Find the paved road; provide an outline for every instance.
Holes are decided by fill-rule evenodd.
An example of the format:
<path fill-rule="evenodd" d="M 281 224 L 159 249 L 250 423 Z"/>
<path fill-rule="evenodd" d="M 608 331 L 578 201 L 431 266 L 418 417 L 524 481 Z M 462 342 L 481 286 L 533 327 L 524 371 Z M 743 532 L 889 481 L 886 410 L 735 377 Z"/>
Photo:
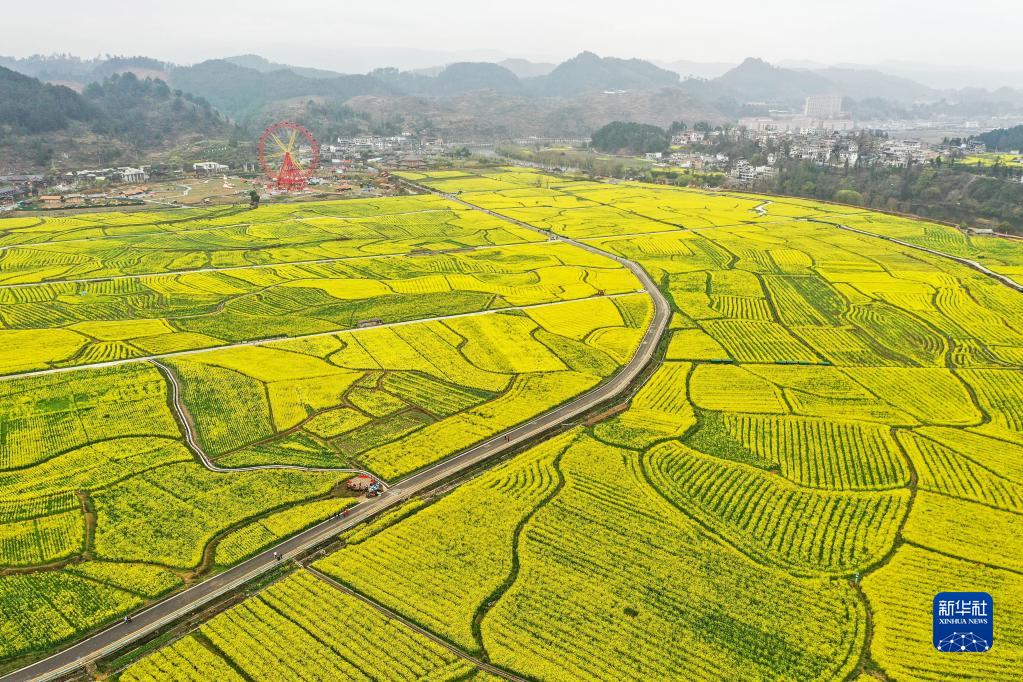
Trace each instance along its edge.
<path fill-rule="evenodd" d="M 1023 285 L 1006 275 L 993 271 L 976 261 L 950 254 L 917 244 L 881 234 L 875 233 L 845 225 L 840 223 L 811 218 L 807 218 L 806 221 L 825 224 L 866 236 L 877 238 L 944 258 L 952 260 L 991 277 L 1017 291 L 1023 292 Z"/>
<path fill-rule="evenodd" d="M 48 680 L 72 672 L 88 663 L 120 649 L 144 637 L 269 571 L 281 561 L 291 559 L 341 532 L 370 519 L 408 498 L 552 429 L 625 391 L 652 359 L 659 340 L 667 326 L 671 312 L 668 302 L 645 271 L 638 264 L 616 256 L 610 256 L 630 269 L 640 280 L 654 302 L 654 315 L 633 358 L 606 382 L 562 406 L 397 482 L 379 497 L 365 501 L 351 508 L 348 516 L 327 520 L 224 572 L 195 585 L 133 615 L 131 623 L 118 623 L 45 659 L 0 678 L 0 682 L 25 682 L 31 680 Z M 570 239 L 562 239 L 593 253 L 609 257 L 606 252 Z M 530 225 L 509 219 L 491 211 L 483 211 L 493 216 L 545 234 Z M 466 202 L 455 199 L 476 210 L 483 210 Z"/>
<path fill-rule="evenodd" d="M 558 305 L 597 298 L 615 298 L 643 293 L 642 289 L 635 292 L 627 292 L 533 304 L 476 311 L 378 324 L 367 327 L 350 327 L 295 336 L 279 336 L 189 350 L 172 352 L 86 364 L 8 374 L 0 376 L 0 382 L 9 380 L 90 369 L 104 368 L 133 363 L 158 361 L 162 359 L 186 356 L 245 346 L 260 346 L 287 341 L 314 338 L 364 330 L 405 326 L 414 324 L 492 314 L 514 310 L 521 310 Z"/>

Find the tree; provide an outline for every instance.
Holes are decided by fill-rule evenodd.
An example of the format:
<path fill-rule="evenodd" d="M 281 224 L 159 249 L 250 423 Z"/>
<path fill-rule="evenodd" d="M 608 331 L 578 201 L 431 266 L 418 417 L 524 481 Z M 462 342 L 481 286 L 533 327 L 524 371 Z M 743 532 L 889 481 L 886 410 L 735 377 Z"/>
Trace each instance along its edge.
<path fill-rule="evenodd" d="M 835 194 L 834 200 L 841 203 L 856 205 L 864 205 L 864 197 L 860 192 L 849 189 L 840 189 Z"/>
<path fill-rule="evenodd" d="M 260 195 L 256 189 L 251 189 L 249 193 L 250 201 L 250 207 L 254 208 L 258 207 L 260 200 Z"/>
<path fill-rule="evenodd" d="M 604 126 L 592 135 L 592 146 L 599 150 L 607 152 L 640 153 L 662 152 L 667 150 L 670 142 L 670 137 L 666 131 L 656 126 L 631 122 L 615 121 Z"/>

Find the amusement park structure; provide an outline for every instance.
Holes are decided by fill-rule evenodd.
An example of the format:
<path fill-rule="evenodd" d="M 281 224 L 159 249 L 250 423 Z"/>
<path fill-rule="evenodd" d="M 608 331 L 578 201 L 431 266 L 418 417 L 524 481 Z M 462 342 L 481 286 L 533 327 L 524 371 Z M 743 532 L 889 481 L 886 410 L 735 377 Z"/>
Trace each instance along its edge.
<path fill-rule="evenodd" d="M 269 126 L 260 137 L 258 145 L 259 160 L 264 173 L 272 182 L 276 189 L 287 191 L 298 191 L 304 189 L 309 179 L 316 171 L 319 161 L 319 145 L 308 129 L 294 122 L 284 121 Z M 303 157 L 299 152 L 308 146 L 307 156 Z"/>

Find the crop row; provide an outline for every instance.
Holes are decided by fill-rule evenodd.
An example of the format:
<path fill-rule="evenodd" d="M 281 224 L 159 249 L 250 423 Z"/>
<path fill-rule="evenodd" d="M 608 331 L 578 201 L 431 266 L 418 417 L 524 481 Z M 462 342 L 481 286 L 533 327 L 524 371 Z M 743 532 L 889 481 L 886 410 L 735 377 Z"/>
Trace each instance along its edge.
<path fill-rule="evenodd" d="M 596 425 L 594 432 L 601 439 L 621 446 L 640 449 L 646 447 L 659 440 L 681 437 L 697 421 L 687 397 L 687 377 L 691 368 L 688 363 L 665 363 L 654 373 L 633 399 L 628 410 Z"/>
<path fill-rule="evenodd" d="M 909 477 L 908 470 L 888 429 L 878 426 L 840 421 L 764 415 L 726 415 L 725 424 L 734 437 L 751 451 L 780 464 L 782 475 L 800 484 L 814 487 L 844 490 L 888 488 L 906 485 Z"/>
<path fill-rule="evenodd" d="M 553 490 L 558 480 L 553 461 L 570 443 L 574 435 L 565 435 L 544 443 L 476 479 L 403 521 L 316 563 L 316 567 L 381 602 L 399 610 L 417 622 L 468 649 L 479 648 L 470 626 L 477 608 L 512 570 L 513 532 L 523 518 Z"/>
<path fill-rule="evenodd" d="M 562 457 L 565 487 L 526 524 L 519 545 L 519 570 L 511 587 L 484 617 L 481 626 L 484 646 L 494 662 L 542 679 L 672 679 L 681 673 L 692 678 L 742 677 L 746 679 L 830 679 L 843 676 L 852 665 L 862 636 L 857 620 L 862 614 L 849 590 L 835 581 L 797 579 L 754 563 L 708 538 L 696 525 L 661 502 L 642 477 L 636 455 L 582 439 Z"/>
<path fill-rule="evenodd" d="M 217 616 L 200 628 L 197 635 L 191 635 L 130 667 L 120 677 L 124 680 L 165 679 L 162 675 L 170 662 L 176 661 L 188 671 L 231 667 L 228 679 L 241 679 L 234 670 L 239 670 L 250 680 L 386 679 L 393 680 L 463 680 L 472 669 L 471 664 L 397 623 L 388 620 L 354 598 L 344 594 L 302 571 L 272 585 L 257 596 Z M 203 639 L 216 648 L 216 654 L 201 644 Z"/>
<path fill-rule="evenodd" d="M 890 547 L 908 504 L 909 492 L 905 490 L 883 493 L 851 493 L 809 490 L 792 484 L 757 469 L 702 454 L 677 443 L 665 443 L 651 450 L 647 456 L 648 468 L 652 479 L 662 493 L 680 508 L 705 522 L 747 552 L 780 566 L 797 570 L 841 574 L 864 568 L 880 558 Z"/>

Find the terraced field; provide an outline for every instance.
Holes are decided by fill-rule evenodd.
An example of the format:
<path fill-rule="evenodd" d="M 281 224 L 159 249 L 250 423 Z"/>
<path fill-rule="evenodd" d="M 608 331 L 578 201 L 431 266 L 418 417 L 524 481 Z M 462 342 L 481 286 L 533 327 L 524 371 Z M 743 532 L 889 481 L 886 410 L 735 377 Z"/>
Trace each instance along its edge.
<path fill-rule="evenodd" d="M 250 678 L 360 677 L 352 663 L 369 654 L 391 667 L 393 653 L 420 672 L 385 668 L 393 678 L 464 679 L 483 660 L 514 677 L 550 680 L 605 679 L 1017 679 L 1023 666 L 1023 548 L 1018 531 L 1023 520 L 1023 294 L 961 263 L 908 246 L 839 228 L 835 222 L 914 242 L 974 256 L 981 247 L 1005 268 L 1023 260 L 1023 244 L 969 240 L 953 229 L 837 206 L 746 195 L 576 181 L 511 167 L 406 175 L 411 180 L 475 206 L 640 263 L 670 298 L 675 310 L 661 360 L 626 404 L 567 430 L 442 493 L 417 499 L 343 535 L 342 547 L 120 672 L 123 679 L 194 679 L 206 670 Z M 180 380 L 203 447 L 221 466 L 284 461 L 320 466 L 335 461 L 397 477 L 575 395 L 609 375 L 632 353 L 650 312 L 644 296 L 595 285 L 569 302 L 180 356 L 160 361 Z M 969 657 L 937 653 L 930 642 L 931 599 L 945 590 L 987 590 L 998 604 L 994 649 Z M 16 449 L 9 456 L 41 471 L 23 482 L 25 507 L 0 508 L 14 529 L 44 517 L 52 527 L 72 528 L 83 483 L 49 490 L 46 458 Z M 327 490 L 281 510 L 213 545 L 217 560 L 240 557 L 336 507 Z M 152 485 L 186 490 L 159 477 L 189 454 L 174 436 L 171 414 L 141 433 L 127 419 L 121 439 L 171 440 L 175 447 L 153 452 Z M 401 621 L 364 639 L 365 607 L 312 573 L 318 572 L 447 643 L 442 652 L 432 649 Z M 144 363 L 92 372 L 129 373 L 139 404 L 167 405 L 163 375 Z M 23 416 L 45 439 L 78 443 L 104 413 L 91 411 L 75 423 Z M 561 240 L 487 249 L 530 273 L 529 258 L 575 247 Z M 40 532 L 16 560 L 68 556 L 79 536 L 47 543 Z M 147 531 L 147 551 L 163 551 L 161 558 L 133 556 L 138 572 L 177 555 L 158 531 Z M 109 563 L 100 555 L 43 575 L 50 580 L 85 580 L 75 570 Z M 199 531 L 175 550 L 188 559 L 161 571 L 192 569 Z M 572 265 L 615 273 L 610 263 L 583 251 Z M 128 520 L 137 501 L 96 517 Z M 116 613 L 116 597 L 95 596 L 100 613 Z M 87 543 L 125 537 L 116 524 Z M 352 638 L 338 624 L 338 613 L 352 621 Z M 513 231 L 521 225 L 477 211 Z"/>

